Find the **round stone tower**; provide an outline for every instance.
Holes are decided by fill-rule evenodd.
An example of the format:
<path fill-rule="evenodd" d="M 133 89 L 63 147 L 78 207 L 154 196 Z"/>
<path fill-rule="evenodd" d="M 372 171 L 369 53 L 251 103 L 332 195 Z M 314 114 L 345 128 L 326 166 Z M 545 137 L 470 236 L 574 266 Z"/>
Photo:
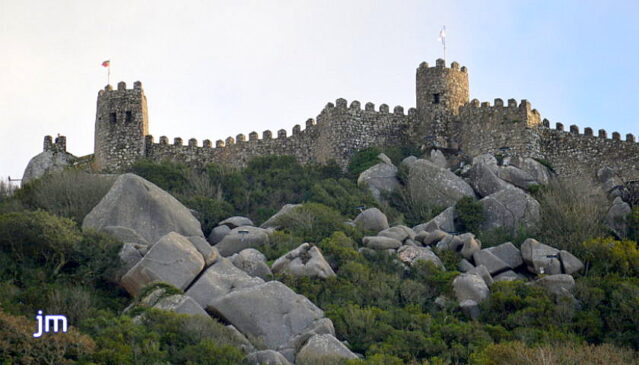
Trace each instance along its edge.
<path fill-rule="evenodd" d="M 104 90 L 100 90 L 98 94 L 95 127 L 94 149 L 95 167 L 100 171 L 116 172 L 126 168 L 145 155 L 145 137 L 148 133 L 148 121 L 147 102 L 143 91 L 141 82 L 136 81 L 133 89 L 127 89 L 124 82 L 118 83 L 117 90 L 113 90 L 111 86 L 107 85 Z"/>
<path fill-rule="evenodd" d="M 435 67 L 430 67 L 425 61 L 419 65 L 416 75 L 416 105 L 419 121 L 417 133 L 428 139 L 439 139 L 448 137 L 451 123 L 459 113 L 459 107 L 469 102 L 469 86 L 468 75 L 466 67 L 460 67 L 458 63 L 454 61 L 448 69 L 443 59 L 437 59 Z"/>

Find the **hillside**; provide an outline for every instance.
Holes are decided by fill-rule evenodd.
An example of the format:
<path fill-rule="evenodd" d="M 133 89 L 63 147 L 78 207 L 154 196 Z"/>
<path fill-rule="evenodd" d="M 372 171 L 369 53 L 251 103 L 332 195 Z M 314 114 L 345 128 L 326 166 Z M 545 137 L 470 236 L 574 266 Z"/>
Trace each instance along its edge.
<path fill-rule="evenodd" d="M 639 360 L 639 187 L 618 171 L 604 166 L 592 176 L 563 179 L 548 161 L 500 154 L 483 154 L 469 160 L 434 149 L 403 147 L 362 149 L 351 158 L 345 171 L 337 162 L 300 164 L 293 156 L 256 157 L 239 169 L 220 165 L 192 166 L 178 162 L 139 159 L 121 174 L 92 174 L 74 166 L 33 180 L 16 190 L 0 188 L 0 358 L 7 364 L 557 364 L 633 364 Z M 70 331 L 34 338 L 37 311 L 68 316 Z"/>

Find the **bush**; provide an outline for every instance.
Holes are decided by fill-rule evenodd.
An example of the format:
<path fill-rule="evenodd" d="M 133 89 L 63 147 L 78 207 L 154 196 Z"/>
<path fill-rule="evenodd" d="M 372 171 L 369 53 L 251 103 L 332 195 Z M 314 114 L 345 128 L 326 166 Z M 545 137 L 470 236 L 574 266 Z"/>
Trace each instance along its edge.
<path fill-rule="evenodd" d="M 351 237 L 360 235 L 356 229 L 345 224 L 346 219 L 335 210 L 322 204 L 316 203 L 307 203 L 292 210 L 287 214 L 280 216 L 276 223 L 278 225 L 295 236 L 302 238 L 305 241 L 316 243 L 329 236 L 336 231 L 340 231 L 347 232 Z"/>
<path fill-rule="evenodd" d="M 635 362 L 639 354 L 629 349 L 617 347 L 609 344 L 595 345 L 580 343 L 557 343 L 531 346 L 527 346 L 521 342 L 509 342 L 490 345 L 481 351 L 472 355 L 471 364 L 482 365 L 540 364 L 551 365 L 578 364 L 598 364 L 602 365 L 615 364 L 629 364 Z"/>
<path fill-rule="evenodd" d="M 356 260 L 360 255 L 357 250 L 357 245 L 352 239 L 342 232 L 338 231 L 333 233 L 330 237 L 324 239 L 317 245 L 320 249 L 327 260 L 333 268 L 338 268 L 350 261 Z"/>
<path fill-rule="evenodd" d="M 623 277 L 635 277 L 639 276 L 639 250 L 635 241 L 618 241 L 613 238 L 598 238 L 585 241 L 582 246 L 583 257 L 588 275 L 604 276 L 615 273 Z"/>
<path fill-rule="evenodd" d="M 191 209 L 195 210 L 197 213 L 197 217 L 201 224 L 204 235 L 208 236 L 213 228 L 217 226 L 219 222 L 233 215 L 233 207 L 228 202 L 221 200 L 199 196 L 198 196 L 184 200 L 184 204 Z"/>
<path fill-rule="evenodd" d="M 170 161 L 155 162 L 148 160 L 138 160 L 131 166 L 130 171 L 135 174 L 153 183 L 164 190 L 174 193 L 184 191 L 188 185 L 188 180 L 186 176 L 187 172 L 187 167 L 183 164 Z"/>
<path fill-rule="evenodd" d="M 574 253 L 579 249 L 580 243 L 592 238 L 603 236 L 606 232 L 603 222 L 609 202 L 600 190 L 594 187 L 588 181 L 577 179 L 563 181 L 555 179 L 549 183 L 539 196 L 539 201 L 541 208 L 541 218 L 540 227 L 544 227 L 539 233 L 539 240 L 558 248 L 567 250 Z"/>
<path fill-rule="evenodd" d="M 99 363 L 110 364 L 168 363 L 177 364 L 239 364 L 245 355 L 237 348 L 243 343 L 233 332 L 222 324 L 207 317 L 194 316 L 163 311 L 155 309 L 147 309 L 136 322 L 127 316 L 115 316 L 104 312 L 88 323 L 87 329 L 93 336 L 97 345 L 93 360 Z"/>
<path fill-rule="evenodd" d="M 95 343 L 91 338 L 81 334 L 71 326 L 66 333 L 44 334 L 44 338 L 34 338 L 34 321 L 21 316 L 14 316 L 4 313 L 0 308 L 0 357 L 4 364 L 71 364 L 84 359 L 91 355 L 95 348 Z"/>
<path fill-rule="evenodd" d="M 632 240 L 637 241 L 639 241 L 639 205 L 637 205 L 632 208 L 632 213 L 631 211 L 630 217 L 628 217 L 627 221 L 629 224 L 629 236 Z"/>
<path fill-rule="evenodd" d="M 477 201 L 471 197 L 464 197 L 456 203 L 455 210 L 460 229 L 464 232 L 469 232 L 478 233 L 480 229 L 481 225 L 484 221 L 484 217 L 483 206 Z"/>
<path fill-rule="evenodd" d="M 411 194 L 410 190 L 405 187 L 401 187 L 391 194 L 389 198 L 391 207 L 395 208 L 403 215 L 406 225 L 413 226 L 429 221 L 443 211 L 444 207 L 435 206 L 425 203 L 423 199 L 416 197 Z"/>
<path fill-rule="evenodd" d="M 42 211 L 33 212 L 11 213 L 0 215 L 0 250 L 11 258 L 10 266 L 2 268 L 12 274 L 13 278 L 17 278 L 26 267 L 43 267 L 52 275 L 57 275 L 63 266 L 67 264 L 76 245 L 80 242 L 81 236 L 73 221 L 65 218 L 60 218 Z"/>
<path fill-rule="evenodd" d="M 72 219 L 76 222 L 81 223 L 85 216 L 96 206 L 109 190 L 115 180 L 115 176 L 90 174 L 76 169 L 68 169 L 61 172 L 47 175 L 28 184 L 16 192 L 16 197 L 27 207 L 31 209 L 42 209 L 56 215 Z"/>
<path fill-rule="evenodd" d="M 313 185 L 310 192 L 309 201 L 320 203 L 335 209 L 345 216 L 350 217 L 355 216 L 358 212 L 357 208 L 362 206 L 371 207 L 378 206 L 370 193 L 361 189 L 354 183 L 348 179 L 342 178 L 337 180 L 330 178 L 321 181 Z"/>
<path fill-rule="evenodd" d="M 381 148 L 377 147 L 369 147 L 356 152 L 350 159 L 349 164 L 347 168 L 350 176 L 356 179 L 362 172 L 375 165 L 380 162 L 377 156 L 382 152 Z"/>

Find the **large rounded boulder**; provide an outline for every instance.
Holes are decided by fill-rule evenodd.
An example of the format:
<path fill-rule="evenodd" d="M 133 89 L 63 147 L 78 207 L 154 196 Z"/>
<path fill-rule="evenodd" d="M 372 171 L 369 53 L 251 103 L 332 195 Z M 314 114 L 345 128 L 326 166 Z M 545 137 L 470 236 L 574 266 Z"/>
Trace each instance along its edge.
<path fill-rule="evenodd" d="M 136 175 L 128 173 L 118 177 L 109 191 L 84 219 L 82 226 L 84 230 L 89 228 L 101 231 L 110 226 L 117 226 L 130 228 L 152 245 L 165 235 L 171 232 L 176 232 L 186 237 L 195 236 L 203 237 L 200 223 L 193 215 L 189 209 L 184 206 L 175 198 L 154 184 Z"/>
<path fill-rule="evenodd" d="M 412 165 L 409 172 L 407 187 L 411 198 L 419 202 L 430 206 L 449 207 L 465 196 L 472 197 L 476 197 L 472 187 L 461 178 L 449 170 L 441 167 L 428 160 L 421 159 L 415 161 Z"/>
<path fill-rule="evenodd" d="M 47 151 L 42 152 L 32 158 L 27 165 L 21 182 L 23 185 L 31 181 L 39 178 L 47 174 L 61 171 L 72 164 L 76 161 L 76 157 L 64 151 L 47 150 Z"/>

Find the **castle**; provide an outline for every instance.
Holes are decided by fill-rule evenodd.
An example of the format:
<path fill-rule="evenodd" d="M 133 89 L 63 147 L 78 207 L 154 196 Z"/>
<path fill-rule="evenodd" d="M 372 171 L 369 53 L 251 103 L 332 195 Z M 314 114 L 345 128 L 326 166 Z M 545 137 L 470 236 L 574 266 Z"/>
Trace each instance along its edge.
<path fill-rule="evenodd" d="M 149 121 L 146 97 L 140 82 L 135 82 L 132 89 L 127 89 L 125 82 L 119 82 L 115 91 L 109 84 L 98 93 L 95 126 L 95 146 L 92 165 L 95 170 L 113 172 L 124 170 L 137 160 L 144 158 L 157 161 L 168 159 L 201 166 L 211 162 L 242 167 L 253 157 L 271 154 L 295 156 L 301 163 L 315 162 L 324 163 L 334 159 L 343 168 L 355 152 L 366 147 L 411 144 L 440 149 L 450 155 L 468 159 L 483 153 L 526 156 L 548 161 L 561 176 L 592 175 L 601 167 L 610 166 L 629 179 L 639 179 L 639 147 L 633 134 L 626 134 L 624 141 L 616 131 L 609 137 L 604 129 L 595 134 L 591 128 L 585 128 L 582 134 L 575 124 L 566 131 L 560 122 L 554 128 L 526 101 L 495 99 L 493 104 L 470 99 L 468 70 L 454 61 L 448 68 L 443 60 L 439 58 L 433 68 L 423 61 L 416 70 L 416 107 L 406 110 L 398 105 L 391 112 L 388 105 L 382 103 L 377 109 L 373 103 L 366 103 L 363 108 L 358 100 L 349 104 L 343 98 L 327 104 L 316 118 L 307 120 L 304 129 L 299 125 L 294 126 L 290 136 L 285 129 L 277 131 L 277 136 L 268 130 L 262 132 L 261 139 L 257 132 L 248 133 L 248 138 L 243 134 L 216 141 L 214 147 L 208 138 L 200 146 L 195 138 L 188 139 L 186 146 L 181 138 L 175 138 L 171 144 L 165 135 L 156 140 L 148 132 Z M 53 149 L 66 151 L 66 138 L 58 137 L 55 144 L 48 135 L 44 144 L 45 151 Z"/>

